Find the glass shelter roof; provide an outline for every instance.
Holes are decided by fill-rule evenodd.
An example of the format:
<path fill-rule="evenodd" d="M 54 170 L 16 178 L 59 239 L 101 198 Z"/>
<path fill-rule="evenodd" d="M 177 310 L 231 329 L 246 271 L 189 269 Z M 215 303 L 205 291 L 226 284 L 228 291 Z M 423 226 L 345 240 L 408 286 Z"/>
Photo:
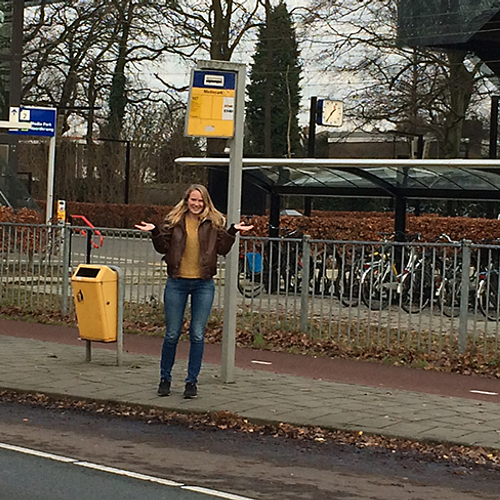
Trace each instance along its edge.
<path fill-rule="evenodd" d="M 271 159 L 243 158 L 243 169 L 245 182 L 254 182 L 270 192 L 277 194 L 317 196 L 348 196 L 369 197 L 382 196 L 386 197 L 401 196 L 410 199 L 414 198 L 496 200 L 500 200 L 500 160 L 445 160 L 323 159 L 310 158 L 298 159 Z M 177 163 L 205 166 L 224 169 L 228 168 L 229 158 L 177 158 Z"/>

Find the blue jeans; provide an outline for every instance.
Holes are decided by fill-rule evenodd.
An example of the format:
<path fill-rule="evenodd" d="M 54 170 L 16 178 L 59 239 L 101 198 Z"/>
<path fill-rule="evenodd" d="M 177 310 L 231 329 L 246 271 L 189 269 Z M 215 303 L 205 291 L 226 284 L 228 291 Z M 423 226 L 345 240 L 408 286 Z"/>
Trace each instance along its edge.
<path fill-rule="evenodd" d="M 190 347 L 188 370 L 186 381 L 197 383 L 201 367 L 204 348 L 204 335 L 206 326 L 212 307 L 215 290 L 214 279 L 195 279 L 175 278 L 168 277 L 164 292 L 164 304 L 166 328 L 166 334 L 163 343 L 159 376 L 163 379 L 172 380 L 171 371 L 175 361 L 176 350 L 184 319 L 184 313 L 188 297 L 191 296 L 191 318 L 189 331 Z"/>

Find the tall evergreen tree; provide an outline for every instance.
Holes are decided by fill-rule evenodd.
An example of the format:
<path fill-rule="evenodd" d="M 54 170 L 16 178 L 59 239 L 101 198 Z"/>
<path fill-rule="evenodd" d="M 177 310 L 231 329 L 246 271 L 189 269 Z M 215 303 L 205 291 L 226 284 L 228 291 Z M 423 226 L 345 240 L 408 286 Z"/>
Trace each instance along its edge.
<path fill-rule="evenodd" d="M 302 154 L 298 120 L 300 97 L 301 66 L 299 60 L 299 51 L 295 31 L 290 14 L 285 3 L 281 1 L 276 7 L 271 7 L 269 0 L 266 0 L 266 23 L 260 27 L 257 45 L 252 64 L 248 89 L 248 100 L 246 110 L 247 134 L 246 151 L 249 155 L 272 157 L 289 157 Z"/>

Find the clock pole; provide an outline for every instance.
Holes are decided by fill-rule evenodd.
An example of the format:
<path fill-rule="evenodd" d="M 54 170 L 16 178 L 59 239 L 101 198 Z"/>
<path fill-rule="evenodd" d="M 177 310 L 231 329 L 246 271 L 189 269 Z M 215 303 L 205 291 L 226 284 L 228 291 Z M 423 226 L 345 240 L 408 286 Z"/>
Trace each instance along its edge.
<path fill-rule="evenodd" d="M 317 96 L 311 97 L 310 106 L 309 135 L 308 133 L 308 158 L 315 158 L 316 127 L 317 115 Z M 304 216 L 311 216 L 312 204 L 312 198 L 307 196 L 304 199 Z"/>
<path fill-rule="evenodd" d="M 310 112 L 309 123 L 308 146 L 308 158 L 315 158 L 315 138 L 316 132 L 317 110 L 317 96 L 312 96 L 310 102 Z"/>

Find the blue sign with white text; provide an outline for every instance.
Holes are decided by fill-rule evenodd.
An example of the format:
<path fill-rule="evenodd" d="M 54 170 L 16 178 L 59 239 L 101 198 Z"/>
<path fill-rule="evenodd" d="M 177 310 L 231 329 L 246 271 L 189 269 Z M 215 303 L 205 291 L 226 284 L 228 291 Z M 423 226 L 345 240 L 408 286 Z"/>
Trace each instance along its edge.
<path fill-rule="evenodd" d="M 31 124 L 30 129 L 9 130 L 13 134 L 35 136 L 54 137 L 56 133 L 56 122 L 57 112 L 56 108 L 28 107 L 20 107 L 18 113 L 18 119 L 21 123 L 26 122 Z"/>

